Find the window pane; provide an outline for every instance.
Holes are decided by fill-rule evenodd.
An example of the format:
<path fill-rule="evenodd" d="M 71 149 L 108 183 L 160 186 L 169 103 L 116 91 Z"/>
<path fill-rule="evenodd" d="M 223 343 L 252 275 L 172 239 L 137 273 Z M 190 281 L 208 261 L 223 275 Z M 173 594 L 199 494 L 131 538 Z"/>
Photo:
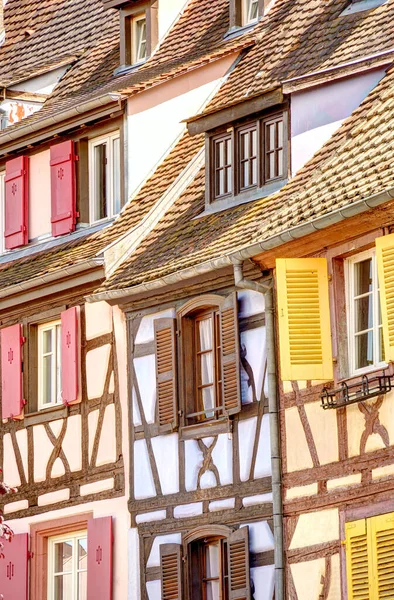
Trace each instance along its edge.
<path fill-rule="evenodd" d="M 77 599 L 80 600 L 86 600 L 87 598 L 87 571 L 78 574 L 78 595 Z"/>
<path fill-rule="evenodd" d="M 248 21 L 251 21 L 257 19 L 258 15 L 258 0 L 248 0 Z"/>
<path fill-rule="evenodd" d="M 359 335 L 355 337 L 355 368 L 358 369 L 363 368 L 369 366 L 373 364 L 373 332 L 371 331 L 366 333 Z"/>
<path fill-rule="evenodd" d="M 358 296 L 372 291 L 372 259 L 370 258 L 360 262 L 354 264 L 354 295 Z"/>
<path fill-rule="evenodd" d="M 52 402 L 52 388 L 53 374 L 52 370 L 53 364 L 53 359 L 51 354 L 42 358 L 43 363 L 42 384 L 42 400 L 43 404 L 47 404 Z"/>
<path fill-rule="evenodd" d="M 284 173 L 283 170 L 283 150 L 279 150 L 277 154 L 278 164 L 278 177 L 282 177 Z"/>
<path fill-rule="evenodd" d="M 62 399 L 61 394 L 61 325 L 56 325 L 56 343 L 57 347 L 56 360 L 56 386 L 57 402 L 61 402 Z"/>
<path fill-rule="evenodd" d="M 213 318 L 209 317 L 203 320 L 198 321 L 199 333 L 199 342 L 200 346 L 199 348 L 201 351 L 213 349 L 212 331 L 212 319 Z"/>
<path fill-rule="evenodd" d="M 54 330 L 50 329 L 42 332 L 43 346 L 43 352 L 44 354 L 51 353 L 52 351 L 53 346 L 52 341 L 53 331 Z"/>
<path fill-rule="evenodd" d="M 355 300 L 355 333 L 369 329 L 373 327 L 373 299 L 372 295 L 369 295 Z"/>
<path fill-rule="evenodd" d="M 244 159 L 249 157 L 249 133 L 247 132 L 241 134 L 241 141 L 240 145 L 241 153 L 241 159 Z"/>
<path fill-rule="evenodd" d="M 220 585 L 219 581 L 209 581 L 211 582 L 207 582 L 207 592 L 206 596 L 207 600 L 220 600 L 220 591 L 219 587 Z"/>
<path fill-rule="evenodd" d="M 219 544 L 210 544 L 206 546 L 206 578 L 212 578 L 219 577 L 220 572 L 219 567 Z"/>
<path fill-rule="evenodd" d="M 279 121 L 277 124 L 278 140 L 278 147 L 282 148 L 283 146 L 283 121 Z"/>
<path fill-rule="evenodd" d="M 213 387 L 209 387 L 207 388 L 203 388 L 202 391 L 202 397 L 204 409 L 206 411 L 205 414 L 206 418 L 210 418 L 214 417 L 215 413 L 211 411 L 208 410 L 214 408 L 214 394 Z"/>
<path fill-rule="evenodd" d="M 94 147 L 94 166 L 95 178 L 94 219 L 99 220 L 108 217 L 107 194 L 107 146 L 105 142 Z"/>
<path fill-rule="evenodd" d="M 73 545 L 72 540 L 63 542 L 56 543 L 54 547 L 55 565 L 55 573 L 59 573 L 68 572 L 72 570 L 72 563 Z"/>
<path fill-rule="evenodd" d="M 201 364 L 201 385 L 205 385 L 213 383 L 214 378 L 213 377 L 213 352 L 208 352 L 210 353 L 205 353 L 200 356 Z"/>
<path fill-rule="evenodd" d="M 78 541 L 78 570 L 85 569 L 87 569 L 87 538 L 83 538 L 79 540 Z"/>
<path fill-rule="evenodd" d="M 146 59 L 146 19 L 139 19 L 136 23 L 136 62 Z"/>
<path fill-rule="evenodd" d="M 112 141 L 113 147 L 113 214 L 116 215 L 120 212 L 121 206 L 120 183 L 120 138 L 117 138 Z"/>
<path fill-rule="evenodd" d="M 55 576 L 55 591 L 54 600 L 73 600 L 72 579 L 72 574 Z"/>
<path fill-rule="evenodd" d="M 269 124 L 267 127 L 267 149 L 272 151 L 275 147 L 275 124 Z"/>
<path fill-rule="evenodd" d="M 269 154 L 269 159 L 268 178 L 270 179 L 275 177 L 275 155 L 273 152 Z"/>

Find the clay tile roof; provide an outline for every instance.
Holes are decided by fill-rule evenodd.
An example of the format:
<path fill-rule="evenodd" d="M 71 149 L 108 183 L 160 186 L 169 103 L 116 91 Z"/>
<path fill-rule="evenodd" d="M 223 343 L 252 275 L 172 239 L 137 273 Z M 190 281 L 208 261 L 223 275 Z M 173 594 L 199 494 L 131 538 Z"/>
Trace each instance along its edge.
<path fill-rule="evenodd" d="M 36 250 L 32 247 L 29 256 L 0 265 L 0 289 L 4 289 L 49 273 L 59 272 L 60 278 L 65 268 L 96 257 L 108 245 L 130 230 L 139 223 L 188 164 L 202 144 L 202 137 L 192 138 L 185 133 L 153 174 L 141 188 L 132 200 L 124 208 L 122 212 L 112 225 L 101 230 L 76 239 L 69 238 L 62 244 L 50 249 L 40 250 L 39 245 Z"/>
<path fill-rule="evenodd" d="M 261 241 L 337 209 L 394 187 L 394 173 L 392 167 L 394 151 L 394 67 L 331 138 L 280 192 L 268 197 L 221 212 L 198 218 L 204 208 L 204 192 L 205 174 L 203 169 L 188 188 L 134 253 L 106 281 L 98 291 L 123 289 L 160 278 L 180 270 L 206 262 Z"/>

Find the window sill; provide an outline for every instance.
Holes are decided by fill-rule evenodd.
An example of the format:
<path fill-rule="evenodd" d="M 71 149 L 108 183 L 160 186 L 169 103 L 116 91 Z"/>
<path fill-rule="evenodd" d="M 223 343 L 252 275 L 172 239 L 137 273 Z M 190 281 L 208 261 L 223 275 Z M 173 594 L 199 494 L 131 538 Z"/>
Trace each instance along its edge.
<path fill-rule="evenodd" d="M 122 65 L 116 69 L 113 73 L 114 78 L 115 77 L 120 76 L 126 74 L 133 73 L 133 72 L 138 70 L 141 66 L 145 64 L 150 57 L 147 57 L 143 60 L 135 63 L 131 65 Z"/>
<path fill-rule="evenodd" d="M 25 415 L 24 420 L 24 424 L 26 427 L 32 425 L 42 424 L 48 422 L 58 419 L 67 418 L 69 410 L 67 406 L 62 404 L 60 405 L 54 406 L 31 413 Z"/>
<path fill-rule="evenodd" d="M 357 373 L 344 377 L 335 381 L 335 385 L 344 383 L 348 384 L 352 384 L 361 382 L 364 375 L 367 375 L 371 377 L 382 373 L 383 370 L 387 370 L 390 366 L 385 363 L 381 364 L 383 365 L 378 366 L 374 366 L 361 370 Z"/>
<path fill-rule="evenodd" d="M 230 196 L 221 200 L 217 200 L 206 206 L 205 210 L 193 219 L 197 219 L 219 212 L 244 204 L 267 197 L 277 192 L 288 183 L 288 179 L 281 179 L 283 180 L 276 181 L 261 188 L 251 190 L 250 192 L 245 192 L 236 196 Z"/>
<path fill-rule="evenodd" d="M 227 41 L 241 36 L 244 34 L 249 32 L 258 24 L 259 20 L 255 18 L 255 20 L 251 22 L 246 24 L 233 27 L 227 31 L 225 35 L 224 36 L 224 40 Z"/>
<path fill-rule="evenodd" d="M 199 439 L 224 433 L 232 433 L 232 421 L 226 417 L 220 419 L 209 421 L 199 423 L 182 427 L 180 430 L 180 440 Z"/>

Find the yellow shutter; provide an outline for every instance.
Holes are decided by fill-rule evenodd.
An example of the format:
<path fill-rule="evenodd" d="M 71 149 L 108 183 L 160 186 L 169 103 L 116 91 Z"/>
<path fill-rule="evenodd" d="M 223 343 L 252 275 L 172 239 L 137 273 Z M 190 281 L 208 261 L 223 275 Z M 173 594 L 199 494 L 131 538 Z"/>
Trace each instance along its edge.
<path fill-rule="evenodd" d="M 348 600 L 376 600 L 372 595 L 371 579 L 371 560 L 369 559 L 367 529 L 365 519 L 357 521 L 346 523 L 346 564 L 347 568 Z"/>
<path fill-rule="evenodd" d="M 276 265 L 278 313 L 281 373 L 282 380 L 321 380 L 328 381 L 333 377 L 327 266 L 326 259 L 322 258 L 306 258 L 304 259 L 277 259 Z"/>
<path fill-rule="evenodd" d="M 371 541 L 373 568 L 373 592 L 370 596 L 375 600 L 394 600 L 394 513 L 389 514 L 380 515 L 369 520 L 368 526 L 371 530 L 370 537 Z"/>
<path fill-rule="evenodd" d="M 390 234 L 376 239 L 376 251 L 378 270 L 378 274 L 380 289 L 380 300 L 382 316 L 384 345 L 385 349 L 385 358 L 386 362 L 394 360 L 394 234 Z"/>

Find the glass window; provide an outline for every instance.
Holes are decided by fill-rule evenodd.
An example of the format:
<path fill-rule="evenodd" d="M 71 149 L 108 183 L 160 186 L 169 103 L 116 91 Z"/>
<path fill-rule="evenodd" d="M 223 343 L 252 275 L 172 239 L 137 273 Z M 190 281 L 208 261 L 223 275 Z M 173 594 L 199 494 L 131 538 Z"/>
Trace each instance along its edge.
<path fill-rule="evenodd" d="M 275 119 L 265 121 L 264 125 L 265 131 L 265 181 L 267 182 L 284 177 L 284 136 L 283 119 L 281 116 Z"/>
<path fill-rule="evenodd" d="M 208 310 L 197 314 L 194 318 L 194 330 L 195 340 L 194 345 L 195 351 L 194 364 L 196 365 L 195 388 L 195 395 L 196 401 L 195 412 L 188 417 L 196 417 L 198 421 L 209 419 L 216 418 L 222 404 L 221 358 L 220 335 L 220 316 L 218 311 L 212 310 Z"/>
<path fill-rule="evenodd" d="M 63 536 L 59 536 L 48 539 L 48 600 L 87 600 L 87 536 L 86 532 L 79 532 Z"/>
<path fill-rule="evenodd" d="M 89 156 L 90 158 L 90 219 L 92 223 L 110 218 L 119 213 L 121 206 L 120 179 L 120 137 L 118 132 L 97 139 L 91 140 Z"/>
<path fill-rule="evenodd" d="M 244 24 L 247 24 L 252 22 L 258 19 L 258 8 L 259 0 L 244 0 Z"/>
<path fill-rule="evenodd" d="M 37 330 L 38 338 L 38 408 L 42 409 L 62 402 L 61 393 L 61 325 L 60 320 L 43 325 L 39 325 Z"/>
<path fill-rule="evenodd" d="M 191 597 L 200 600 L 228 600 L 229 596 L 228 583 L 227 544 L 226 539 L 214 538 L 206 538 L 192 543 L 190 548 L 191 556 Z"/>
<path fill-rule="evenodd" d="M 213 140 L 214 180 L 213 184 L 214 190 L 214 197 L 217 199 L 228 195 L 232 193 L 232 144 L 231 135 L 219 137 Z"/>
<path fill-rule="evenodd" d="M 137 63 L 142 61 L 146 59 L 147 55 L 147 36 L 146 17 L 142 16 L 133 20 L 133 30 L 132 34 L 134 39 L 134 50 L 133 63 Z"/>
<path fill-rule="evenodd" d="M 257 186 L 258 180 L 258 168 L 257 145 L 257 125 L 244 129 L 238 130 L 238 150 L 239 172 L 239 187 L 240 191 Z"/>
<path fill-rule="evenodd" d="M 375 251 L 371 250 L 353 257 L 347 261 L 347 284 L 349 328 L 349 352 L 351 373 L 356 373 L 362 370 L 385 365 L 383 358 L 384 354 L 382 322 L 380 308 L 379 289 Z"/>

